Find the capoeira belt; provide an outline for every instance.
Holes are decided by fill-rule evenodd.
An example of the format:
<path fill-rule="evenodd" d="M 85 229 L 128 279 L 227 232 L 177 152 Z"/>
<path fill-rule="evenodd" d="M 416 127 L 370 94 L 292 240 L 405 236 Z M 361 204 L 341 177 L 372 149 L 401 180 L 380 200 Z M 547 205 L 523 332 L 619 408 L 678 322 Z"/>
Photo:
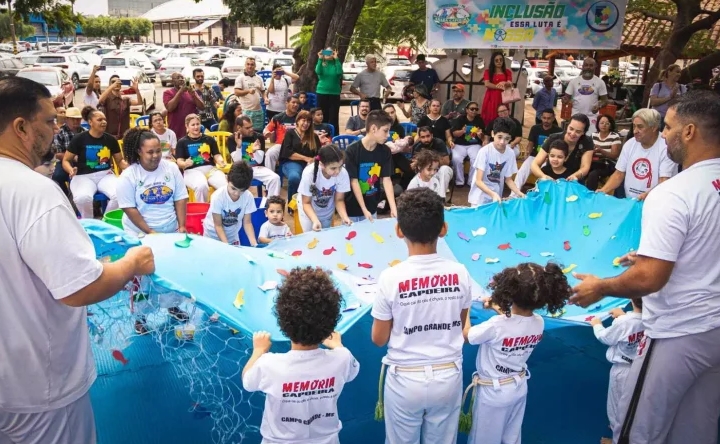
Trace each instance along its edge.
<path fill-rule="evenodd" d="M 472 412 L 477 390 L 477 386 L 489 386 L 498 387 L 513 383 L 519 383 L 519 380 L 525 377 L 527 373 L 527 369 L 524 369 L 516 375 L 498 379 L 482 379 L 476 374 L 473 375 L 473 379 L 464 392 L 461 404 L 461 413 L 459 419 L 459 431 L 466 434 L 470 432 L 472 425 Z M 469 392 L 472 391 L 471 401 L 467 412 L 462 412 Z"/>
<path fill-rule="evenodd" d="M 413 367 L 397 367 L 394 369 L 398 372 L 425 372 L 427 366 L 417 366 Z M 444 364 L 440 364 L 430 365 L 433 370 L 447 369 L 450 368 L 457 368 L 456 363 L 446 363 Z"/>
<path fill-rule="evenodd" d="M 617 444 L 630 444 L 630 433 L 634 421 L 634 417 L 638 407 L 644 383 L 650 362 L 655 343 L 655 340 L 650 340 L 646 355 L 642 364 L 626 414 L 619 439 Z"/>

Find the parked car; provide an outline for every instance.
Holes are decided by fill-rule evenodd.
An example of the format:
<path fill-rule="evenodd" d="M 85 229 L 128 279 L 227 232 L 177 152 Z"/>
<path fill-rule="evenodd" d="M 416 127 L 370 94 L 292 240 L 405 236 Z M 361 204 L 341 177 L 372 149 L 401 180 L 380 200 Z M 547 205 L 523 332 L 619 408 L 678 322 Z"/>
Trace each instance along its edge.
<path fill-rule="evenodd" d="M 182 57 L 177 57 L 175 58 L 167 58 L 162 62 L 158 71 L 162 86 L 167 86 L 171 82 L 172 74 L 176 72 L 180 73 L 188 67 L 192 67 L 199 66 L 190 59 Z"/>
<path fill-rule="evenodd" d="M 387 100 L 394 101 L 400 101 L 403 99 L 402 92 L 409 82 L 412 71 L 408 69 L 399 69 L 394 71 L 394 75 L 387 79 L 391 86 L 391 95 Z"/>
<path fill-rule="evenodd" d="M 53 98 L 54 105 L 57 107 L 61 106 L 68 107 L 73 106 L 75 87 L 70 77 L 62 68 L 53 66 L 38 66 L 34 67 L 27 67 L 21 70 L 17 73 L 17 77 L 27 78 L 43 85 L 47 87 Z"/>
<path fill-rule="evenodd" d="M 203 65 L 208 66 L 215 67 L 221 69 L 224 62 L 228 57 L 225 53 L 218 49 L 211 49 L 206 51 L 200 52 L 201 56 L 198 62 Z"/>
<path fill-rule="evenodd" d="M 209 66 L 186 66 L 181 72 L 185 79 L 191 79 L 191 84 L 193 81 L 193 71 L 198 68 L 202 69 L 204 74 L 204 83 L 209 86 L 218 84 L 222 77 L 220 69 L 215 67 Z"/>
<path fill-rule="evenodd" d="M 292 57 L 280 56 L 274 56 L 269 59 L 268 69 L 270 69 L 276 64 L 280 65 L 286 72 L 293 72 L 293 68 L 294 60 Z"/>
<path fill-rule="evenodd" d="M 61 54 L 57 53 L 51 54 L 41 54 L 36 61 L 34 65 L 56 66 L 65 70 L 70 77 L 75 89 L 79 88 L 81 80 L 88 81 L 92 67 L 89 64 L 85 59 L 80 57 L 76 54 L 70 53 Z"/>
<path fill-rule="evenodd" d="M 132 80 L 137 79 L 143 102 L 138 105 L 133 105 L 129 108 L 131 113 L 137 113 L 143 115 L 147 114 L 147 111 L 155 107 L 157 96 L 154 82 L 149 79 L 140 68 L 127 69 L 127 68 L 117 74 L 122 84 L 121 92 L 123 96 L 135 96 L 136 92 L 132 87 Z"/>
<path fill-rule="evenodd" d="M 342 87 L 340 97 L 341 102 L 349 102 L 361 99 L 360 97 L 349 90 L 356 77 L 357 73 L 351 72 L 344 72 L 342 79 Z"/>
<path fill-rule="evenodd" d="M 221 69 L 222 75 L 233 80 L 237 78 L 245 69 L 245 57 L 228 57 L 224 62 Z"/>
<path fill-rule="evenodd" d="M 25 65 L 19 59 L 15 58 L 9 58 L 0 60 L 0 77 L 11 77 L 16 75 L 21 69 L 25 68 Z"/>
<path fill-rule="evenodd" d="M 526 68 L 527 74 L 527 82 L 526 97 L 533 97 L 538 91 L 544 87 L 543 82 L 543 78 L 549 74 L 547 70 L 532 68 Z M 563 88 L 560 80 L 555 74 L 553 77 L 553 86 L 559 97 L 562 93 Z"/>
<path fill-rule="evenodd" d="M 21 53 L 14 57 L 24 65 L 27 66 L 33 66 L 39 56 L 38 54 L 29 54 Z"/>
<path fill-rule="evenodd" d="M 367 63 L 363 60 L 352 61 L 343 63 L 343 71 L 346 73 L 357 73 L 362 71 L 367 68 Z"/>

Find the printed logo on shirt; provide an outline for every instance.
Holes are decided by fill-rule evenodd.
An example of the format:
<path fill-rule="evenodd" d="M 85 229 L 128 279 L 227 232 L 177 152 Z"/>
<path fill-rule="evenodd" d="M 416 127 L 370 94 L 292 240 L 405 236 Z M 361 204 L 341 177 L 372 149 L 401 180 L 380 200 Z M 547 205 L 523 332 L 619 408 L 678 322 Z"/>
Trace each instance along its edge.
<path fill-rule="evenodd" d="M 409 279 L 399 282 L 398 287 L 398 299 L 405 299 L 414 298 L 420 296 L 456 292 L 460 293 L 459 282 L 459 275 L 454 273 L 440 275 L 426 276 Z"/>
<path fill-rule="evenodd" d="M 507 162 L 500 163 L 496 163 L 492 164 L 493 163 L 488 163 L 488 170 L 487 177 L 490 182 L 496 183 L 500 183 L 502 178 L 501 177 L 502 171 Z"/>
<path fill-rule="evenodd" d="M 634 360 L 630 357 L 634 357 L 638 352 L 638 347 L 644 337 L 644 330 L 640 330 L 642 331 L 632 333 L 628 336 L 626 345 L 621 343 L 620 350 L 621 354 L 620 358 L 626 362 L 632 364 Z"/>
<path fill-rule="evenodd" d="M 503 338 L 502 342 L 501 351 L 508 353 L 518 351 L 533 350 L 543 337 L 542 333 L 538 335 L 529 335 L 511 338 Z"/>
<path fill-rule="evenodd" d="M 221 210 L 221 217 L 222 223 L 224 227 L 230 227 L 236 225 L 238 222 L 241 211 L 241 207 L 233 211 L 231 210 Z"/>
<path fill-rule="evenodd" d="M 333 199 L 336 191 L 336 185 L 334 185 L 329 188 L 324 188 L 320 189 L 313 184 L 310 188 L 311 193 L 314 204 L 319 208 L 327 208 L 331 199 Z"/>
<path fill-rule="evenodd" d="M 335 377 L 331 377 L 329 378 L 302 381 L 286 382 L 282 382 L 282 398 L 294 398 L 313 397 L 317 395 L 335 393 Z"/>
<path fill-rule="evenodd" d="M 153 205 L 161 205 L 166 203 L 172 198 L 173 194 L 173 190 L 169 187 L 164 184 L 154 184 L 149 187 L 140 195 L 140 199 L 146 204 Z"/>
<path fill-rule="evenodd" d="M 375 195 L 378 191 L 377 183 L 380 180 L 381 168 L 377 163 L 360 163 L 359 168 L 358 181 L 363 195 L 368 196 Z"/>
<path fill-rule="evenodd" d="M 324 414 L 316 414 L 311 417 L 307 419 L 302 419 L 290 417 L 282 417 L 280 422 L 289 422 L 301 424 L 305 425 L 309 425 L 317 419 L 324 417 L 335 417 L 335 412 L 329 412 Z"/>
<path fill-rule="evenodd" d="M 187 145 L 189 157 L 193 160 L 194 165 L 203 165 L 210 162 L 211 152 L 210 146 L 206 143 L 192 143 Z"/>
<path fill-rule="evenodd" d="M 106 170 L 110 168 L 110 161 L 111 153 L 108 147 L 99 145 L 86 145 L 86 162 L 87 166 L 95 170 Z"/>
<path fill-rule="evenodd" d="M 458 320 L 451 323 L 432 323 L 423 325 L 419 325 L 410 327 L 403 327 L 404 335 L 410 335 L 419 332 L 451 330 L 453 328 L 458 328 L 462 326 L 462 322 Z"/>
<path fill-rule="evenodd" d="M 635 160 L 632 166 L 632 171 L 635 178 L 641 181 L 643 180 L 647 180 L 647 188 L 650 189 L 652 182 L 652 167 L 649 159 L 645 158 L 640 158 Z M 643 192 L 647 190 L 641 191 Z"/>
<path fill-rule="evenodd" d="M 713 186 L 720 196 L 720 179 L 715 179 L 712 183 Z"/>
<path fill-rule="evenodd" d="M 584 84 L 586 85 L 581 85 L 577 90 L 577 92 L 581 95 L 591 95 L 595 93 L 595 89 L 594 89 L 592 84 Z"/>

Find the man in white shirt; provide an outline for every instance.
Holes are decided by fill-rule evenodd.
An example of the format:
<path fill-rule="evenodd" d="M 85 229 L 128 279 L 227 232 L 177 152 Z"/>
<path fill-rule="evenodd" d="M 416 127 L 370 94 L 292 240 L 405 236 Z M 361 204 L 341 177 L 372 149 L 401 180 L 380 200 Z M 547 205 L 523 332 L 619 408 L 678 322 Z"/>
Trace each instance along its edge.
<path fill-rule="evenodd" d="M 660 136 L 659 130 L 661 119 L 659 112 L 653 109 L 644 108 L 635 112 L 633 116 L 633 127 L 634 137 L 625 143 L 617 162 L 614 172 L 603 187 L 597 191 L 613 195 L 616 189 L 624 183 L 626 197 L 644 200 L 652 188 L 677 174 L 677 164 L 669 158 L 665 139 Z"/>
<path fill-rule="evenodd" d="M 257 131 L 261 132 L 264 127 L 264 113 L 260 102 L 263 98 L 265 87 L 262 78 L 256 72 L 256 63 L 255 58 L 247 57 L 245 64 L 245 71 L 239 75 L 236 79 L 234 87 L 234 94 L 236 95 L 245 115 L 249 116 L 253 122 L 253 128 Z"/>
<path fill-rule="evenodd" d="M 631 253 L 623 259 L 630 268 L 615 278 L 601 279 L 589 274 L 574 274 L 582 282 L 576 286 L 571 301 L 584 307 L 594 304 L 606 295 L 631 298 L 643 297 L 643 320 L 646 338 L 639 346 L 618 410 L 627 414 L 624 422 L 613 430 L 613 442 L 617 444 L 717 444 L 720 403 L 720 259 L 720 232 L 717 225 L 720 218 L 720 132 L 720 98 L 712 92 L 698 91 L 680 97 L 667 111 L 663 133 L 670 158 L 684 167 L 681 173 L 656 187 L 648 196 L 643 206 L 642 233 L 637 253 Z"/>
<path fill-rule="evenodd" d="M 146 247 L 130 248 L 123 258 L 113 263 L 101 263 L 96 259 L 94 247 L 60 188 L 49 179 L 33 171 L 41 163 L 40 159 L 50 150 L 54 133 L 58 131 L 56 113 L 49 91 L 41 84 L 17 76 L 0 80 L 0 242 L 3 258 L 0 262 L 0 400 L 0 442 L 18 444 L 92 444 L 96 442 L 94 419 L 89 394 L 96 375 L 88 332 L 86 306 L 100 302 L 116 294 L 135 276 L 155 272 L 152 251 Z"/>
<path fill-rule="evenodd" d="M 590 125 L 587 132 L 588 136 L 596 131 L 596 122 L 599 109 L 603 107 L 607 101 L 607 88 L 604 82 L 594 74 L 596 66 L 596 61 L 588 57 L 583 60 L 582 70 L 581 75 L 570 80 L 562 98 L 564 103 L 568 103 L 572 100 L 572 115 L 580 113 L 586 115 L 590 121 Z"/>

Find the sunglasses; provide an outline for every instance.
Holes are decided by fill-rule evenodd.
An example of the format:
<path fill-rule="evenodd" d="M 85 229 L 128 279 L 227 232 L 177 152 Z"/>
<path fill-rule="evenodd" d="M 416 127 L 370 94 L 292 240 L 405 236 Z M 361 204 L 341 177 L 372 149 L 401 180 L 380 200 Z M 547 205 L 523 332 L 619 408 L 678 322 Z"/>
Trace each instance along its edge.
<path fill-rule="evenodd" d="M 470 111 L 477 111 L 480 109 L 476 107 L 472 107 L 467 109 Z"/>

